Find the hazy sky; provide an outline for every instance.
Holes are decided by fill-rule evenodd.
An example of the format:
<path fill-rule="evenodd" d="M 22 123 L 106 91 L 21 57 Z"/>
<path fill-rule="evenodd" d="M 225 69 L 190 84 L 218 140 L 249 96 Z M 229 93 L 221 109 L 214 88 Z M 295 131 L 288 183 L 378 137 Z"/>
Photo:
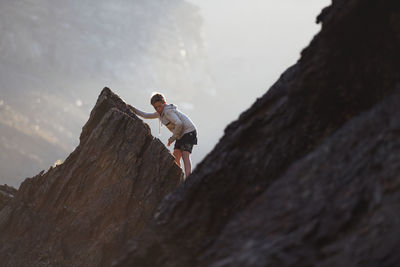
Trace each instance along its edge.
<path fill-rule="evenodd" d="M 203 38 L 207 45 L 210 65 L 217 86 L 219 91 L 234 92 L 240 95 L 240 102 L 235 104 L 235 109 L 231 111 L 235 117 L 245 110 L 275 82 L 284 71 L 298 60 L 302 49 L 307 47 L 312 38 L 320 29 L 320 25 L 315 23 L 317 16 L 324 7 L 330 5 L 331 1 L 325 0 L 308 0 L 302 1 L 286 0 L 186 0 L 200 7 L 200 12 L 204 19 L 203 32 Z"/>

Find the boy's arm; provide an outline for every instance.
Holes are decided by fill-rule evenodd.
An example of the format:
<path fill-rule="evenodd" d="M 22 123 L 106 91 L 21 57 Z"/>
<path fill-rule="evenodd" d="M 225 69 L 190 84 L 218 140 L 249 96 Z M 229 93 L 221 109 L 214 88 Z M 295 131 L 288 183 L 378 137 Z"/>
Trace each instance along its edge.
<path fill-rule="evenodd" d="M 159 116 L 157 112 L 151 113 L 146 113 L 132 106 L 128 105 L 136 115 L 138 115 L 144 118 L 151 119 L 159 118 Z"/>
<path fill-rule="evenodd" d="M 181 120 L 176 114 L 174 111 L 169 111 L 166 115 L 167 119 L 172 122 L 175 126 L 174 128 L 173 135 L 168 139 L 169 145 L 177 139 L 181 137 L 182 130 L 183 126 L 183 124 Z"/>

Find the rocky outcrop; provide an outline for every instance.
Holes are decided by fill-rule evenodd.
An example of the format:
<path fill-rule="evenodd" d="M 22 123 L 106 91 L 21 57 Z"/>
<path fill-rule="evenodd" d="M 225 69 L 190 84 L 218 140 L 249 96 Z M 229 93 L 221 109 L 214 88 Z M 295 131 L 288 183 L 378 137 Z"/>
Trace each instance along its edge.
<path fill-rule="evenodd" d="M 334 0 L 331 6 L 323 10 L 317 21 L 323 22 L 321 31 L 304 51 L 298 63 L 287 70 L 273 86 L 233 123 L 227 127 L 224 136 L 213 150 L 194 171 L 187 183 L 163 201 L 155 218 L 141 237 L 131 239 L 140 245 L 117 266 L 389 266 L 399 266 L 400 258 L 396 251 L 400 243 L 400 223 L 398 216 L 400 193 L 399 159 L 400 151 L 400 70 L 397 65 L 400 60 L 400 6 L 398 1 Z"/>
<path fill-rule="evenodd" d="M 102 92 L 80 136 L 80 144 L 63 163 L 24 181 L 13 199 L 0 212 L 0 260 L 3 266 L 110 266 L 113 260 L 118 258 L 133 245 L 128 238 L 138 235 L 144 228 L 152 216 L 160 200 L 177 186 L 183 176 L 181 169 L 174 163 L 174 159 L 165 146 L 151 135 L 148 127 L 132 113 L 124 102 L 106 87 Z"/>

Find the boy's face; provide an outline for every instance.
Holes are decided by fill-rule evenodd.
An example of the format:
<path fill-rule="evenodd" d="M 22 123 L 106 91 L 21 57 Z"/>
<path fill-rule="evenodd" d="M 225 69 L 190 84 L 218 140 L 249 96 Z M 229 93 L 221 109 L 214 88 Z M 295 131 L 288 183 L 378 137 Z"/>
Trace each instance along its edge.
<path fill-rule="evenodd" d="M 158 101 L 154 103 L 153 106 L 158 114 L 161 114 L 164 108 L 165 105 L 166 104 L 159 101 Z"/>

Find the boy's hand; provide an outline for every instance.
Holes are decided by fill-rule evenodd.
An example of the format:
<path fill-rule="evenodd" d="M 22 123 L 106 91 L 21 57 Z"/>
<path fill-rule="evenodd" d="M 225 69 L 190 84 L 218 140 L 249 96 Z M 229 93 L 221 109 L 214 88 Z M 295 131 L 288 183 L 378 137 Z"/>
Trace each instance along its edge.
<path fill-rule="evenodd" d="M 128 109 L 132 110 L 135 114 L 136 112 L 136 108 L 135 108 L 129 104 L 127 105 L 128 107 Z"/>
<path fill-rule="evenodd" d="M 170 137 L 168 140 L 168 146 L 169 146 L 176 140 L 172 137 Z"/>

